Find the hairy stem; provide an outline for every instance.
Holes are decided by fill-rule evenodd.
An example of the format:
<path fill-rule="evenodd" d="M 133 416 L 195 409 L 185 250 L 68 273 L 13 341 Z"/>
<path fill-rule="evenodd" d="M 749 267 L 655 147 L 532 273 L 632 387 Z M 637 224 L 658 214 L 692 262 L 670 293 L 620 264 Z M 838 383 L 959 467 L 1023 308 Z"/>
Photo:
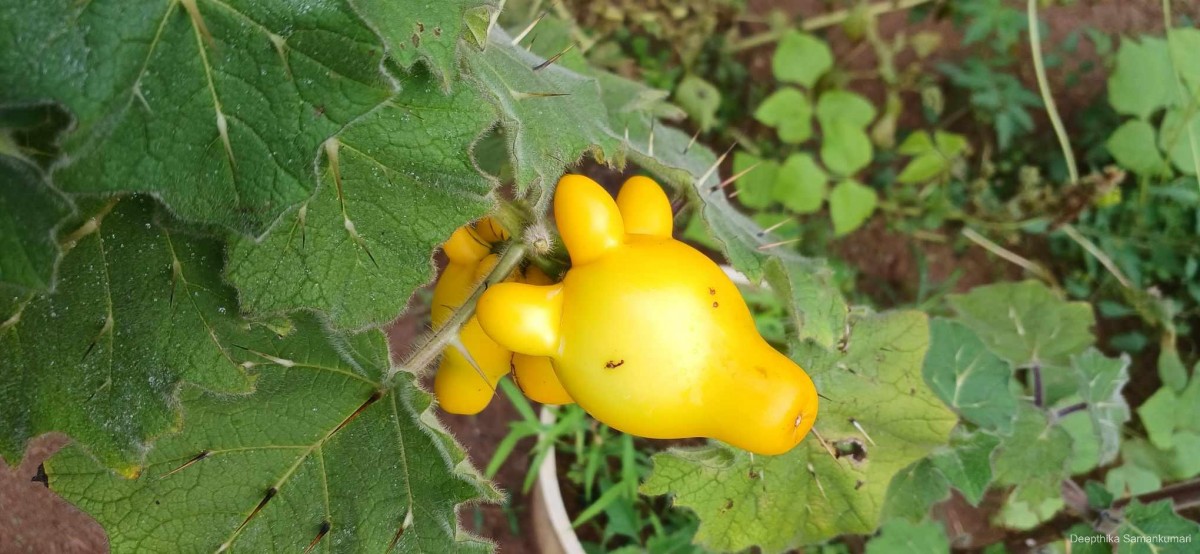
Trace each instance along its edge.
<path fill-rule="evenodd" d="M 465 302 L 457 309 L 446 323 L 432 334 L 429 339 L 414 351 L 407 360 L 390 368 L 384 380 L 385 385 L 390 386 L 396 374 L 404 370 L 417 372 L 432 363 L 458 335 L 461 328 L 474 314 L 478 299 L 488 287 L 504 280 L 518 265 L 524 259 L 527 248 L 525 244 L 519 240 L 513 240 L 500 257 L 496 265 L 484 280 L 479 283 Z"/>

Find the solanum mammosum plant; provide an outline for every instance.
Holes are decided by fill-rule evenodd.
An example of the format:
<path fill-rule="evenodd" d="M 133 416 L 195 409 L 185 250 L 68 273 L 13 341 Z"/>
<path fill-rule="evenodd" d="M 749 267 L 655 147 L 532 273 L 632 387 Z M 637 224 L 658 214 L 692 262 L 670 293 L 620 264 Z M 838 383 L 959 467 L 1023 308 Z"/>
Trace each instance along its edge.
<path fill-rule="evenodd" d="M 46 487 L 100 522 L 113 552 L 488 552 L 495 546 L 464 523 L 472 506 L 505 500 L 441 422 L 482 421 L 503 401 L 494 392 L 510 378 L 532 400 L 594 415 L 584 425 L 619 429 L 649 477 L 619 492 L 667 498 L 699 518 L 690 540 L 696 550 L 779 552 L 861 534 L 880 550 L 927 535 L 933 551 L 949 548 L 930 507 L 952 493 L 974 507 L 996 497 L 995 525 L 1029 531 L 1068 512 L 1062 489 L 1092 471 L 1108 471 L 1104 490 L 1145 492 L 1145 466 L 1180 480 L 1195 476 L 1196 426 L 1171 415 L 1196 404 L 1200 379 L 1180 367 L 1138 412 L 1149 438 L 1127 437 L 1131 411 L 1122 394 L 1131 363 L 1098 350 L 1091 307 L 1040 281 L 999 284 L 948 297 L 945 306 L 879 311 L 851 304 L 826 261 L 799 256 L 795 240 L 754 221 L 730 192 L 748 186 L 710 146 L 729 146 L 723 137 L 690 134 L 668 94 L 590 64 L 585 31 L 562 17 L 491 0 L 0 0 L 0 458 L 15 466 L 35 437 L 61 432 L 72 442 L 44 463 Z M 878 186 L 850 179 L 874 161 L 861 103 L 825 101 L 820 128 L 855 150 L 828 204 L 856 229 L 874 211 L 855 204 Z M 1195 533 L 1169 506 L 1097 496 L 1108 528 L 1080 519 L 1078 532 Z M 727 264 L 780 307 L 771 334 L 760 333 L 741 293 L 719 265 Z M 832 63 L 815 70 L 777 63 L 795 95 L 817 96 Z M 813 36 L 783 28 L 787 53 L 819 62 L 824 46 Z M 639 439 L 654 455 L 633 451 L 631 435 L 653 438 L 704 437 L 685 448 Z M 418 336 L 399 337 L 391 323 L 402 314 Z M 628 181 L 614 197 L 590 179 Z M 684 244 L 676 218 L 705 240 Z"/>
<path fill-rule="evenodd" d="M 811 380 L 796 364 L 762 340 L 736 287 L 715 263 L 693 248 L 671 238 L 673 213 L 666 195 L 656 183 L 644 177 L 635 177 L 624 183 L 615 202 L 601 186 L 584 176 L 568 175 L 558 182 L 554 204 L 555 219 L 572 264 L 561 283 L 543 286 L 504 282 L 488 289 L 479 300 L 478 319 L 484 330 L 501 345 L 523 354 L 549 357 L 567 392 L 593 416 L 619 430 L 651 438 L 713 437 L 756 453 L 781 454 L 797 444 L 812 426 L 817 414 L 817 395 Z"/>

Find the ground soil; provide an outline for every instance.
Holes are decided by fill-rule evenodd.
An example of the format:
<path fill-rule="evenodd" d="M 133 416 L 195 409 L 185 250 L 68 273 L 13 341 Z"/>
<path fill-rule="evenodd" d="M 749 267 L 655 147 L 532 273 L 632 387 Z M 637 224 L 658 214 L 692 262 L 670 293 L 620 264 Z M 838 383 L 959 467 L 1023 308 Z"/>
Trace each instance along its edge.
<path fill-rule="evenodd" d="M 93 520 L 50 492 L 42 483 L 36 480 L 40 463 L 68 442 L 65 437 L 52 435 L 32 441 L 23 460 L 13 468 L 0 462 L 0 553 L 102 553 L 108 548 L 104 532 Z M 938 283 L 957 271 L 960 275 L 953 289 L 962 290 L 998 279 L 1020 277 L 1020 271 L 997 262 L 977 247 L 958 252 L 947 246 L 914 240 L 890 231 L 878 220 L 834 244 L 834 251 L 859 271 L 861 285 L 866 291 L 885 290 L 913 292 L 917 277 L 916 255 L 923 254 L 929 264 L 931 281 Z M 497 485 L 510 494 L 506 505 L 465 506 L 459 513 L 465 528 L 496 541 L 501 552 L 535 552 L 528 510 L 528 498 L 519 491 L 529 461 L 521 445 L 495 478 Z M 1161 3 L 1149 1 L 1078 1 L 1067 6 L 1056 6 L 1043 10 L 1052 41 L 1060 40 L 1074 28 L 1094 27 L 1118 33 L 1162 32 Z M 500 398 L 478 416 L 439 415 L 449 431 L 463 444 L 473 465 L 484 468 L 517 414 L 508 402 Z M 1005 532 L 989 527 L 986 509 L 972 509 L 960 500 L 942 506 L 942 518 L 960 548 L 986 544 L 1002 538 Z M 1063 87 L 1062 72 L 1050 72 L 1057 100 L 1067 120 L 1103 88 L 1102 74 L 1073 87 Z M 750 12 L 760 15 L 779 8 L 793 16 L 822 14 L 830 3 L 823 0 L 749 0 Z M 395 352 L 404 352 L 424 331 L 420 314 L 411 314 L 398 320 L 389 333 Z M 857 49 L 834 31 L 832 39 L 839 61 L 848 59 L 866 69 L 874 66 L 869 49 Z M 947 48 L 937 53 L 933 59 L 952 59 L 963 54 L 952 29 L 945 23 L 925 23 L 923 27 L 945 33 Z M 755 75 L 769 75 L 769 49 L 761 49 L 746 56 Z M 885 36 L 906 25 L 907 15 L 898 13 L 885 16 L 881 27 Z M 1186 15 L 1200 21 L 1200 5 L 1176 0 L 1173 4 L 1176 16 Z M 608 175 L 605 181 L 619 182 L 619 176 Z M 746 31 L 754 31 L 754 23 L 745 23 Z M 1009 544 L 1016 551 L 1022 550 L 1022 544 Z M 1022 76 L 1032 82 L 1031 72 Z M 864 92 L 877 95 L 868 86 Z"/>

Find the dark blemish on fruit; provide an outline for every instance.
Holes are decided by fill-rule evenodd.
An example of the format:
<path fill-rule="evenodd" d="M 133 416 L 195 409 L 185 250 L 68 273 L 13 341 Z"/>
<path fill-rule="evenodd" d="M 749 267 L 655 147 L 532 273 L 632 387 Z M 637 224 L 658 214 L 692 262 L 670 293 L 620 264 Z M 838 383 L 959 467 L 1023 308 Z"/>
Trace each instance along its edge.
<path fill-rule="evenodd" d="M 718 302 L 714 301 L 712 304 L 713 309 L 714 308 L 718 308 L 719 306 Z"/>
<path fill-rule="evenodd" d="M 613 369 L 621 366 L 626 362 L 622 359 L 617 361 L 608 361 L 605 365 L 605 369 Z"/>
<path fill-rule="evenodd" d="M 710 295 L 716 295 L 716 289 L 711 287 L 708 290 Z"/>

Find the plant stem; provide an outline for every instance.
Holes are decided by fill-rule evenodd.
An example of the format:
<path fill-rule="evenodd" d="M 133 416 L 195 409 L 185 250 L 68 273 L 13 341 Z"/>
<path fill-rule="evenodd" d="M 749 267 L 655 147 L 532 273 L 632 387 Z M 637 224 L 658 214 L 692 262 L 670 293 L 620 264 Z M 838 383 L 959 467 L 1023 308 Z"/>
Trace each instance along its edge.
<path fill-rule="evenodd" d="M 962 231 L 963 236 L 994 254 L 1031 272 L 1057 288 L 1059 284 L 1053 274 L 1038 264 L 1015 253 L 986 238 L 969 227 L 964 227 Z"/>
<path fill-rule="evenodd" d="M 1039 408 L 1044 407 L 1044 387 L 1040 364 L 1034 364 L 1031 368 L 1034 384 L 1034 404 Z"/>
<path fill-rule="evenodd" d="M 1098 260 L 1117 280 L 1124 288 L 1133 288 L 1131 282 L 1123 273 L 1111 258 L 1089 239 L 1082 234 L 1070 224 L 1066 224 L 1061 227 L 1061 230 Z"/>
<path fill-rule="evenodd" d="M 853 15 L 854 9 L 842 9 L 800 21 L 798 27 L 802 30 L 810 32 L 840 24 Z M 775 42 L 781 39 L 786 32 L 791 31 L 790 26 L 779 29 L 771 29 L 736 42 L 728 46 L 728 51 L 734 53 Z M 927 3 L 933 0 L 885 0 L 869 5 L 866 9 L 866 14 L 872 18 L 889 12 L 906 10 Z"/>
<path fill-rule="evenodd" d="M 479 283 L 465 302 L 455 311 L 447 322 L 430 336 L 428 340 L 413 352 L 407 360 L 390 368 L 384 379 L 385 386 L 390 386 L 393 379 L 400 371 L 407 370 L 415 373 L 426 367 L 441 354 L 445 347 L 457 337 L 461 328 L 474 314 L 478 299 L 488 287 L 504 280 L 525 257 L 526 245 L 519 240 L 514 239 L 500 257 L 496 265 L 484 280 Z"/>
<path fill-rule="evenodd" d="M 1073 413 L 1086 409 L 1088 405 L 1086 402 L 1080 402 L 1075 404 L 1067 406 L 1058 410 L 1055 414 L 1055 418 L 1059 419 L 1063 418 Z"/>

